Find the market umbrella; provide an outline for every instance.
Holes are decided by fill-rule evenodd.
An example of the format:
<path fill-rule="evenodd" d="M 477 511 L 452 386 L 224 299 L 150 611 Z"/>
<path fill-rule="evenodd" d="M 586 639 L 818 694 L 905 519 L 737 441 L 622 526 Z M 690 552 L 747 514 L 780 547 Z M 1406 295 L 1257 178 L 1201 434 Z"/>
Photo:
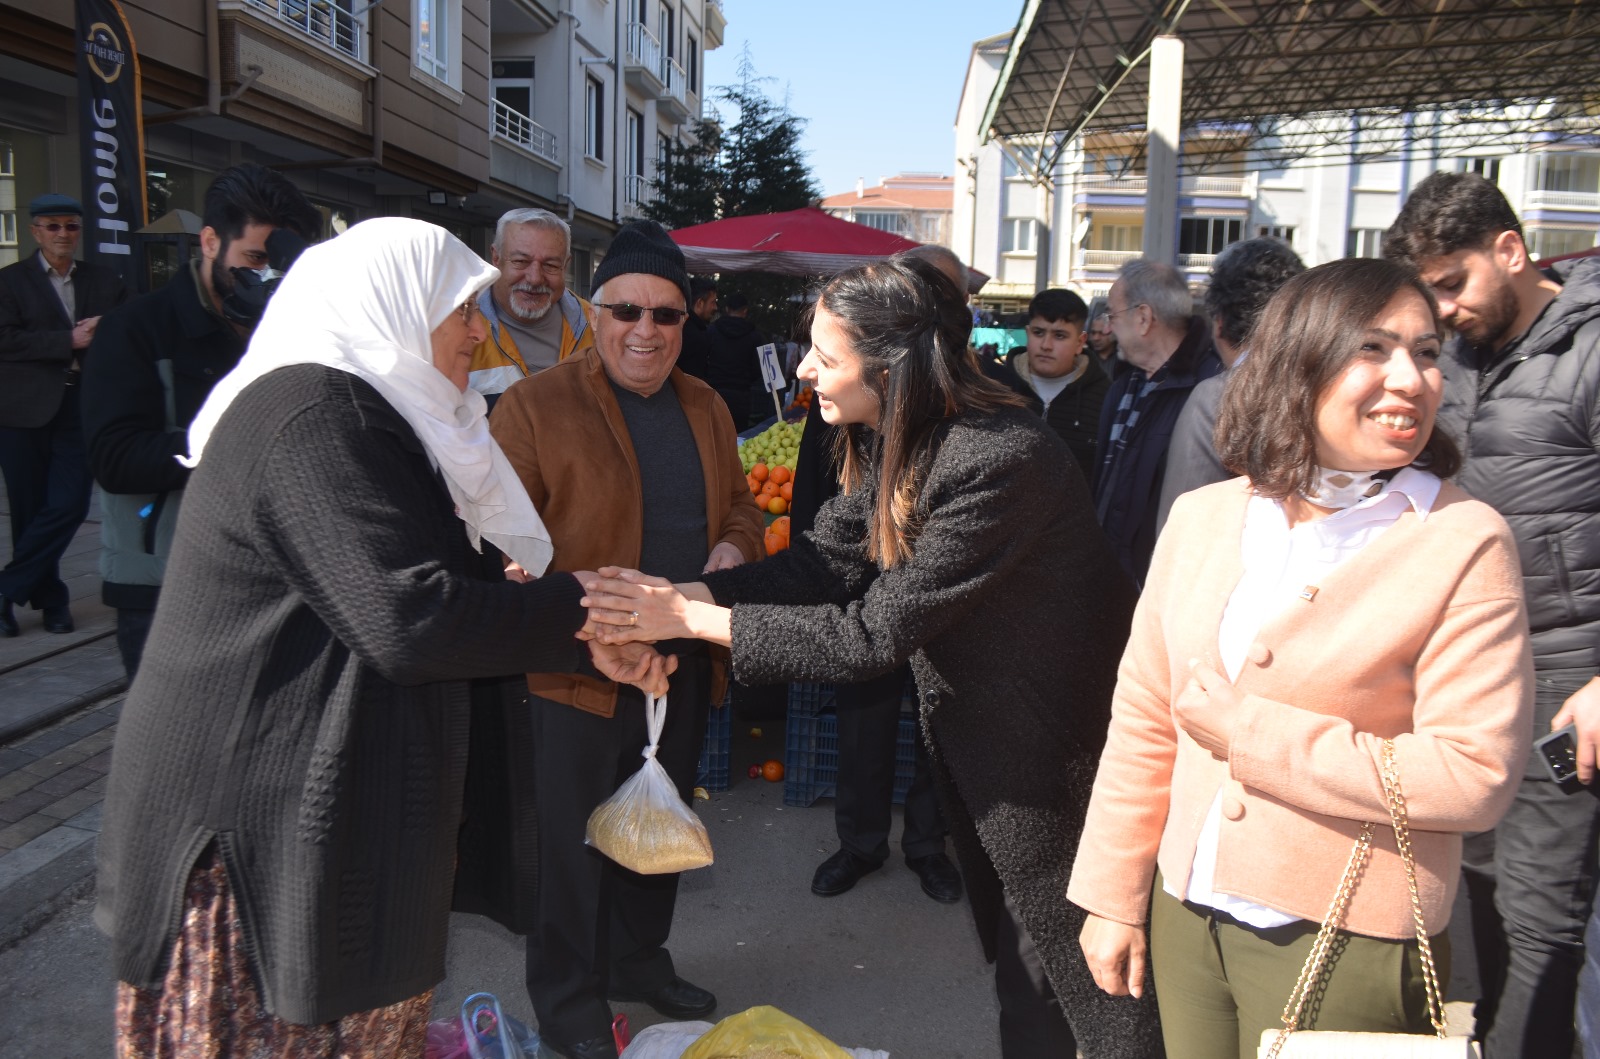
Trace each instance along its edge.
<path fill-rule="evenodd" d="M 854 266 L 871 263 L 921 244 L 878 229 L 837 218 L 817 208 L 806 208 L 787 212 L 731 218 L 671 231 L 671 236 L 683 250 L 689 269 L 698 272 L 760 271 L 799 276 L 831 275 Z M 971 276 L 974 290 L 989 278 L 975 270 Z"/>

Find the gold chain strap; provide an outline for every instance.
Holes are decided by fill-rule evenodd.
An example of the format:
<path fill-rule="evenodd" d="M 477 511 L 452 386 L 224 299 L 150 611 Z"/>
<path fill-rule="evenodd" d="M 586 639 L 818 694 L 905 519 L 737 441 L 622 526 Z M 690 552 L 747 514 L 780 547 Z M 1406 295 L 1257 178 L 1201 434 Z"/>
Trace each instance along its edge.
<path fill-rule="evenodd" d="M 1343 922 L 1357 882 L 1369 856 L 1374 825 L 1366 821 L 1352 851 L 1335 897 L 1317 935 L 1298 980 L 1281 1016 L 1283 1026 L 1267 1052 L 1267 1059 L 1277 1059 L 1290 1034 L 1297 1029 L 1306 1003 L 1323 975 L 1328 954 Z M 1407 808 L 1400 784 L 1393 741 L 1385 739 L 1383 743 L 1381 777 L 1398 848 L 1405 867 L 1420 958 L 1423 968 L 1429 1017 L 1438 1038 L 1446 1037 L 1442 997 L 1430 942 L 1425 926 L 1416 877 L 1415 861 L 1410 841 Z"/>

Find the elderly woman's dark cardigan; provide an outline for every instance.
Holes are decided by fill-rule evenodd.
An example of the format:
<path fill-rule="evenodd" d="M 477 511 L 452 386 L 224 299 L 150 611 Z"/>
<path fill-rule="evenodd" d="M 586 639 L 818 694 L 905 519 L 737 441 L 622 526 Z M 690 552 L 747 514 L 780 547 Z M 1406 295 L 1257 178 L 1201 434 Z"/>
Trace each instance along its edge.
<path fill-rule="evenodd" d="M 179 923 L 184 882 L 201 851 L 215 843 L 239 904 L 251 962 L 270 1013 L 293 1023 L 318 1023 L 420 994 L 444 978 L 446 935 L 468 739 L 468 679 L 504 673 L 569 671 L 580 664 L 581 588 L 570 575 L 553 575 L 527 585 L 506 582 L 494 558 L 474 552 L 447 493 L 410 426 L 358 377 L 314 364 L 274 371 L 245 390 L 224 414 L 189 485 L 152 636 L 119 724 L 100 846 L 98 923 L 112 936 L 116 977 L 140 987 L 158 987 Z"/>
<path fill-rule="evenodd" d="M 819 512 L 813 532 L 773 559 L 705 576 L 717 603 L 732 605 L 733 672 L 747 686 L 787 679 L 854 682 L 888 672 L 910 659 L 921 697 L 922 722 L 981 937 L 991 960 L 1002 887 L 1018 906 L 1087 1057 L 1160 1055 L 1153 1002 L 1110 998 L 1094 987 L 1077 942 L 1084 915 L 1066 902 L 1066 888 L 1109 718 L 1117 667 L 1128 633 L 1136 595 L 1095 521 L 1092 502 L 1051 429 L 1023 410 L 963 414 L 944 426 L 919 488 L 919 526 L 913 559 L 883 571 L 865 558 L 866 532 L 876 493 L 871 487 L 832 499 Z"/>

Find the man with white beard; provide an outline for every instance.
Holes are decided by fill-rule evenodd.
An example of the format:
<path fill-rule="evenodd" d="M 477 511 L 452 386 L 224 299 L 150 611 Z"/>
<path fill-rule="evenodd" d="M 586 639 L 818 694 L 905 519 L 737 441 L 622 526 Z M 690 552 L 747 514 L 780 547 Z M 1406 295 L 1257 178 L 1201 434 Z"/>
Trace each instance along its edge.
<path fill-rule="evenodd" d="M 585 301 L 566 289 L 566 271 L 570 261 L 570 228 L 563 219 L 544 209 L 530 208 L 508 211 L 499 219 L 490 262 L 502 270 L 500 279 L 479 296 L 479 307 L 488 322 L 487 337 L 474 351 L 468 385 L 484 395 L 492 408 L 499 395 L 515 381 L 535 374 L 576 352 L 593 347 Z"/>

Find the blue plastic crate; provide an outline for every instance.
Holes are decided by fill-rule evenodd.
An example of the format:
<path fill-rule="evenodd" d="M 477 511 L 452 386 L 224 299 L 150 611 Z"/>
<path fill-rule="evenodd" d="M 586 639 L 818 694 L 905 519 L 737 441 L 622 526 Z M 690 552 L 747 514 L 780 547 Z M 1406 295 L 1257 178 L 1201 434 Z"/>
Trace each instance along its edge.
<path fill-rule="evenodd" d="M 817 717 L 823 714 L 836 712 L 837 703 L 834 684 L 829 682 L 793 682 L 789 684 L 787 712 L 789 716 Z M 917 692 L 914 680 L 908 677 L 902 692 L 901 708 L 903 712 L 915 713 L 917 709 Z"/>
<path fill-rule="evenodd" d="M 729 789 L 730 775 L 731 731 L 732 706 L 730 693 L 719 707 L 710 708 L 702 754 L 699 761 L 696 785 L 704 788 L 709 792 L 721 792 Z"/>
<path fill-rule="evenodd" d="M 787 806 L 805 807 L 812 805 L 820 798 L 836 796 L 838 764 L 837 719 L 835 715 L 805 716 L 791 713 L 786 722 L 784 801 Z M 915 715 L 901 715 L 897 737 L 893 802 L 902 805 L 915 773 L 915 740 L 919 738 Z"/>

